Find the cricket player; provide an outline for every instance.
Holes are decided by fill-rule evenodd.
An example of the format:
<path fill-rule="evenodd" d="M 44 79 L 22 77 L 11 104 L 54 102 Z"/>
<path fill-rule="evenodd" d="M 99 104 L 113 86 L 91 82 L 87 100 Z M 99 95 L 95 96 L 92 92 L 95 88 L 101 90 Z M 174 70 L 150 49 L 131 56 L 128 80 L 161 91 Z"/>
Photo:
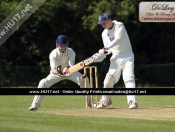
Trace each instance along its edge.
<path fill-rule="evenodd" d="M 68 47 L 68 40 L 66 36 L 65 35 L 61 35 L 57 37 L 56 44 L 56 48 L 51 52 L 49 57 L 50 61 L 50 65 L 51 69 L 50 73 L 46 78 L 42 79 L 39 83 L 38 88 L 48 88 L 55 84 L 65 79 L 70 80 L 74 82 L 80 86 L 80 88 L 84 88 L 84 78 L 86 78 L 86 76 L 81 74 L 79 71 L 78 73 L 78 71 L 70 75 L 68 72 L 68 68 L 71 66 L 73 66 L 75 62 L 75 58 L 76 54 L 75 53 L 72 49 Z M 33 111 L 38 109 L 42 100 L 44 96 L 42 95 L 35 95 L 33 101 L 29 110 Z M 91 103 L 90 94 L 88 97 L 88 105 L 91 109 Z M 87 81 L 88 87 L 90 87 L 89 83 L 89 79 L 87 77 Z"/>
<path fill-rule="evenodd" d="M 108 50 L 108 54 L 112 53 L 112 55 L 110 59 L 110 64 L 108 72 L 104 80 L 104 88 L 113 88 L 114 84 L 118 82 L 121 75 L 122 73 L 124 83 L 126 88 L 135 88 L 136 86 L 135 82 L 134 67 L 134 56 L 130 42 L 127 32 L 123 23 L 115 20 L 112 21 L 110 16 L 107 14 L 103 14 L 99 16 L 99 19 L 97 24 L 100 24 L 104 29 L 102 33 L 102 38 L 104 46 L 104 48 L 99 50 L 99 53 L 94 54 L 93 56 L 94 60 L 92 61 L 96 62 L 100 62 L 101 60 L 99 58 L 101 54 L 98 54 Z M 110 95 L 103 95 L 98 106 L 97 105 L 97 109 L 103 109 L 109 105 L 113 103 L 112 102 Z M 129 108 L 130 109 L 134 109 L 138 107 L 137 101 L 135 95 L 127 95 L 127 101 Z M 106 57 L 101 57 L 104 58 Z"/>

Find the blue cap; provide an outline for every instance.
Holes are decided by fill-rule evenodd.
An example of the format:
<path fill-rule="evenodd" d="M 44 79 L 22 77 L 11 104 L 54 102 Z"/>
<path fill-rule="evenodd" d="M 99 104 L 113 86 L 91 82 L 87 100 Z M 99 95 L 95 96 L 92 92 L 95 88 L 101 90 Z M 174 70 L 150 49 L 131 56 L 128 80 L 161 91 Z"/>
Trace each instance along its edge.
<path fill-rule="evenodd" d="M 63 35 L 61 35 L 57 37 L 56 44 L 59 45 L 64 44 L 68 44 L 68 41 L 67 36 Z"/>
<path fill-rule="evenodd" d="M 111 19 L 111 17 L 107 14 L 103 14 L 99 16 L 99 19 L 97 24 L 102 24 L 106 21 L 105 20 Z"/>

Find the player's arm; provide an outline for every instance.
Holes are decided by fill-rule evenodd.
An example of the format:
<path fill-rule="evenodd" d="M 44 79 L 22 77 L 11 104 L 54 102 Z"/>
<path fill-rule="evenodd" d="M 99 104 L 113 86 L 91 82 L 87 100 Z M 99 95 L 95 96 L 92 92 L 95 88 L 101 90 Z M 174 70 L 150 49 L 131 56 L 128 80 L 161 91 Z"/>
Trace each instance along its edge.
<path fill-rule="evenodd" d="M 123 35 L 125 31 L 125 27 L 124 27 L 123 23 L 118 24 L 115 28 L 114 33 L 115 39 L 111 42 L 105 47 L 106 49 L 107 50 L 108 50 L 117 45 L 121 39 L 121 38 Z"/>
<path fill-rule="evenodd" d="M 54 51 L 52 51 L 49 56 L 50 63 L 51 71 L 53 74 L 57 74 L 56 67 L 56 56 L 54 55 Z"/>
<path fill-rule="evenodd" d="M 58 73 L 56 69 L 57 68 L 52 68 L 51 71 L 53 74 L 57 75 Z"/>
<path fill-rule="evenodd" d="M 75 57 L 76 55 L 74 51 L 71 51 L 69 55 L 69 61 L 68 59 L 69 66 L 73 66 L 75 62 Z"/>
<path fill-rule="evenodd" d="M 57 68 L 53 68 L 52 67 L 51 72 L 56 75 L 61 76 L 63 75 L 63 71 L 62 73 L 61 68 L 59 65 Z"/>
<path fill-rule="evenodd" d="M 107 52 L 104 54 L 108 55 L 112 52 L 111 49 L 107 49 L 103 48 L 99 50 L 99 53 L 102 53 Z M 104 37 L 102 33 L 102 40 L 105 48 L 106 47 L 107 47 L 106 37 L 108 36 Z"/>
<path fill-rule="evenodd" d="M 69 68 L 70 67 L 74 65 L 75 61 L 75 57 L 76 55 L 74 51 L 73 50 L 69 50 L 68 58 L 69 57 L 68 63 L 69 65 L 63 69 L 63 75 L 68 76 L 70 75 Z"/>
<path fill-rule="evenodd" d="M 51 71 L 53 74 L 61 76 L 62 74 L 61 67 L 57 67 L 56 64 L 56 58 L 55 53 L 56 52 L 52 51 L 49 56 L 50 63 Z"/>

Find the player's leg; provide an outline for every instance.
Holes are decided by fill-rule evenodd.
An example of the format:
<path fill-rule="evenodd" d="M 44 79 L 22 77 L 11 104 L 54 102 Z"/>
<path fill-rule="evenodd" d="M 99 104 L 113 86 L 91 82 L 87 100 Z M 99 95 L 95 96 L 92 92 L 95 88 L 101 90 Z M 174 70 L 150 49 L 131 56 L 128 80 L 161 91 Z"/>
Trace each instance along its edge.
<path fill-rule="evenodd" d="M 74 82 L 80 86 L 80 88 L 85 88 L 84 79 L 83 80 L 82 75 L 80 72 L 76 72 L 67 77 L 67 79 L 68 79 Z M 87 96 L 88 102 L 88 107 L 92 108 L 91 107 L 91 96 L 89 95 Z M 86 77 L 87 81 L 87 85 L 89 89 L 90 88 L 89 79 L 90 78 Z"/>
<path fill-rule="evenodd" d="M 126 88 L 133 88 L 137 87 L 135 86 L 135 82 L 134 67 L 134 59 L 132 58 L 128 60 L 127 60 L 123 67 L 123 78 L 125 85 Z M 134 109 L 138 107 L 137 100 L 136 101 L 136 96 L 134 95 L 127 95 L 127 102 L 129 106 L 130 109 Z"/>
<path fill-rule="evenodd" d="M 108 73 L 106 75 L 104 82 L 104 88 L 113 88 L 114 84 L 118 82 L 121 75 L 121 70 L 119 66 L 116 62 L 117 61 L 111 61 L 111 62 Z M 102 109 L 112 104 L 112 100 L 110 95 L 102 95 L 102 97 L 98 106 L 97 105 L 97 109 Z"/>
<path fill-rule="evenodd" d="M 61 81 L 62 78 L 56 75 L 50 74 L 45 78 L 43 79 L 39 82 L 38 88 L 48 88 L 52 86 L 54 84 L 60 81 Z M 42 100 L 44 97 L 44 95 L 35 95 L 32 103 L 30 108 L 28 109 L 32 111 L 33 110 L 37 110 L 40 106 L 40 104 Z"/>

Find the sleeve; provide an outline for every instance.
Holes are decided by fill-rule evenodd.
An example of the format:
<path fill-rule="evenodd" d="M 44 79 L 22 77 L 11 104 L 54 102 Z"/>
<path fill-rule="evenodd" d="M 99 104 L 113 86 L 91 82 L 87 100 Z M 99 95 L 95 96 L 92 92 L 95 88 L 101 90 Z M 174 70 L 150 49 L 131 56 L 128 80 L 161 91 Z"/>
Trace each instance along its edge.
<path fill-rule="evenodd" d="M 71 49 L 68 55 L 69 57 L 68 64 L 69 62 L 69 66 L 73 66 L 75 62 L 75 57 L 76 55 L 74 51 L 72 50 Z"/>
<path fill-rule="evenodd" d="M 115 37 L 116 40 L 120 41 L 125 31 L 125 27 L 124 27 L 123 23 L 120 23 L 120 24 L 116 26 L 114 33 Z"/>
<path fill-rule="evenodd" d="M 125 31 L 125 28 L 122 22 L 121 24 L 120 24 L 116 26 L 114 31 L 115 39 L 111 42 L 110 43 L 108 46 L 105 47 L 108 49 L 109 49 L 117 45 L 118 43 L 121 39 Z"/>
<path fill-rule="evenodd" d="M 56 53 L 53 51 L 52 51 L 49 56 L 50 61 L 50 65 L 51 69 L 56 68 Z"/>
<path fill-rule="evenodd" d="M 104 47 L 108 46 L 107 45 L 106 38 L 107 38 L 106 34 L 108 34 L 104 31 L 103 30 L 101 37 L 102 35 L 102 39 Z"/>

